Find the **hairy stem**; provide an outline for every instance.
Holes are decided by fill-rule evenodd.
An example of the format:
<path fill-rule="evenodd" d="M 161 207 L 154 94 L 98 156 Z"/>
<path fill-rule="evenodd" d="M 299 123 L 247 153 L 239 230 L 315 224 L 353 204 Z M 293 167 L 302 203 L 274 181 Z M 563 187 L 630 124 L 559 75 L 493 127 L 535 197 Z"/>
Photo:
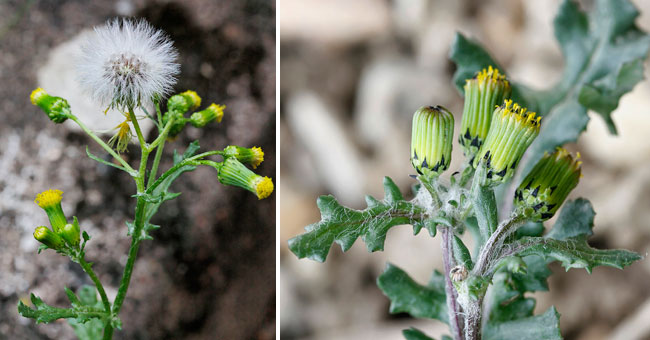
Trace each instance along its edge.
<path fill-rule="evenodd" d="M 462 317 L 460 311 L 460 307 L 458 303 L 458 298 L 456 290 L 453 286 L 449 273 L 453 267 L 453 256 L 452 258 L 453 250 L 453 245 L 451 241 L 451 235 L 452 231 L 450 227 L 443 227 L 441 230 L 442 241 L 441 243 L 442 249 L 445 284 L 445 290 L 447 298 L 447 304 L 449 316 L 449 323 L 454 340 L 463 340 L 462 327 L 461 329 L 462 321 Z"/>
<path fill-rule="evenodd" d="M 465 312 L 465 340 L 480 340 L 482 336 L 481 333 L 482 311 L 482 303 L 483 299 L 482 297 L 476 300 L 471 300 L 467 309 Z"/>
<path fill-rule="evenodd" d="M 477 276 L 482 276 L 486 275 L 491 265 L 492 260 L 500 253 L 500 248 L 507 236 L 516 230 L 516 227 L 521 224 L 524 220 L 522 216 L 514 214 L 507 219 L 501 222 L 497 229 L 486 242 L 481 250 L 477 261 L 473 270 L 473 274 Z"/>

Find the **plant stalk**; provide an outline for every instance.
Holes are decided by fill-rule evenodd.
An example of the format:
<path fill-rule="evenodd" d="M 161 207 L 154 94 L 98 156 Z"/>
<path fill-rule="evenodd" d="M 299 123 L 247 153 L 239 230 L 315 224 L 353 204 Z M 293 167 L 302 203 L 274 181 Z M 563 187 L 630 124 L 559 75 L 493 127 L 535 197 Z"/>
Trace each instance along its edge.
<path fill-rule="evenodd" d="M 461 327 L 462 323 L 462 316 L 458 302 L 458 296 L 456 290 L 453 285 L 449 274 L 453 266 L 453 256 L 452 258 L 453 250 L 453 245 L 451 241 L 450 233 L 452 232 L 450 227 L 444 227 L 441 229 L 442 243 L 442 249 L 445 285 L 446 298 L 449 316 L 449 323 L 454 340 L 464 340 Z"/>

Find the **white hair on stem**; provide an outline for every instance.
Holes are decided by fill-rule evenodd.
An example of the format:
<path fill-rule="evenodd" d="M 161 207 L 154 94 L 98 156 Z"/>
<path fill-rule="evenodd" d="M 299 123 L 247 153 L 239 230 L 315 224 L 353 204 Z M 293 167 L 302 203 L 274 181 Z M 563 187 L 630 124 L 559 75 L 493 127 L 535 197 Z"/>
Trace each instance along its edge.
<path fill-rule="evenodd" d="M 176 81 L 176 76 L 179 72 L 179 64 L 175 62 L 178 54 L 171 41 L 163 31 L 154 28 L 145 20 L 114 19 L 99 27 L 95 27 L 95 31 L 81 47 L 81 54 L 77 63 L 78 78 L 82 86 L 93 99 L 110 108 L 116 108 L 123 111 L 129 106 L 134 107 L 148 104 L 157 96 L 161 97 L 169 93 Z"/>

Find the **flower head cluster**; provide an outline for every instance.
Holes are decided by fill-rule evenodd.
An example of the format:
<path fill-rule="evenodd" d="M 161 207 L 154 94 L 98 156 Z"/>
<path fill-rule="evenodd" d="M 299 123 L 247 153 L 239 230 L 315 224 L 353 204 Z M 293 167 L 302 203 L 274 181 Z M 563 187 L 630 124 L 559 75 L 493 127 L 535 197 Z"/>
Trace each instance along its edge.
<path fill-rule="evenodd" d="M 77 67 L 80 81 L 82 85 L 94 99 L 100 101 L 103 105 L 123 111 L 130 107 L 136 107 L 150 102 L 156 97 L 163 96 L 169 92 L 176 81 L 175 77 L 179 72 L 179 65 L 175 62 L 177 54 L 170 41 L 163 32 L 154 28 L 144 20 L 138 21 L 133 21 L 125 19 L 114 19 L 103 26 L 95 28 L 95 32 L 85 43 L 82 47 L 82 53 Z"/>
<path fill-rule="evenodd" d="M 62 191 L 50 189 L 40 193 L 36 197 L 35 202 L 45 211 L 49 218 L 52 229 L 42 226 L 37 227 L 33 234 L 34 238 L 43 244 L 52 249 L 59 251 L 66 245 L 75 248 L 79 247 L 80 239 L 80 228 L 76 216 L 72 224 L 68 223 L 64 213 L 61 207 Z"/>

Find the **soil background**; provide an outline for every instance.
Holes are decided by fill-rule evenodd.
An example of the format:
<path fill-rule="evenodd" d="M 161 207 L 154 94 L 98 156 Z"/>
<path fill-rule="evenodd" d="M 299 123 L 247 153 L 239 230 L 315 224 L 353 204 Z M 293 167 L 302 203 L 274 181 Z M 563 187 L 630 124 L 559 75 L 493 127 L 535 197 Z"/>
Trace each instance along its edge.
<path fill-rule="evenodd" d="M 263 147 L 266 160 L 255 172 L 275 179 L 275 2 L 270 0 L 106 1 L 0 1 L 0 339 L 74 339 L 72 328 L 64 320 L 45 325 L 18 316 L 16 308 L 19 299 L 27 300 L 32 291 L 50 305 L 65 307 L 68 303 L 62 288 L 77 289 L 90 281 L 77 265 L 49 250 L 37 255 L 37 244 L 31 234 L 37 225 L 47 225 L 47 216 L 32 202 L 37 193 L 50 188 L 63 190 L 63 208 L 68 216 L 76 215 L 92 238 L 87 247 L 87 257 L 107 289 L 109 298 L 114 298 L 129 248 L 125 222 L 133 219 L 135 187 L 128 175 L 87 158 L 84 149 L 87 144 L 95 155 L 108 156 L 87 137 L 64 124 L 56 126 L 36 107 L 29 103 L 29 94 L 36 86 L 39 69 L 47 63 L 51 49 L 71 39 L 82 30 L 96 26 L 115 16 L 132 16 L 143 18 L 169 34 L 179 52 L 181 71 L 175 91 L 193 89 L 202 95 L 204 106 L 212 102 L 228 105 L 222 123 L 198 129 L 188 126 L 178 138 L 166 145 L 161 169 L 170 167 L 173 150 L 183 151 L 192 140 L 200 140 L 202 150 L 219 149 L 231 144 Z M 183 192 L 179 198 L 165 203 L 153 222 L 163 227 L 153 233 L 154 241 L 143 241 L 121 317 L 124 330 L 116 332 L 115 339 L 275 339 L 275 194 L 261 202 L 250 192 L 219 184 L 214 169 L 200 168 L 182 176 L 172 187 L 172 191 Z M 139 150 L 133 143 L 125 155 L 131 163 L 139 161 Z M 151 138 L 156 134 L 151 130 L 144 132 Z"/>

